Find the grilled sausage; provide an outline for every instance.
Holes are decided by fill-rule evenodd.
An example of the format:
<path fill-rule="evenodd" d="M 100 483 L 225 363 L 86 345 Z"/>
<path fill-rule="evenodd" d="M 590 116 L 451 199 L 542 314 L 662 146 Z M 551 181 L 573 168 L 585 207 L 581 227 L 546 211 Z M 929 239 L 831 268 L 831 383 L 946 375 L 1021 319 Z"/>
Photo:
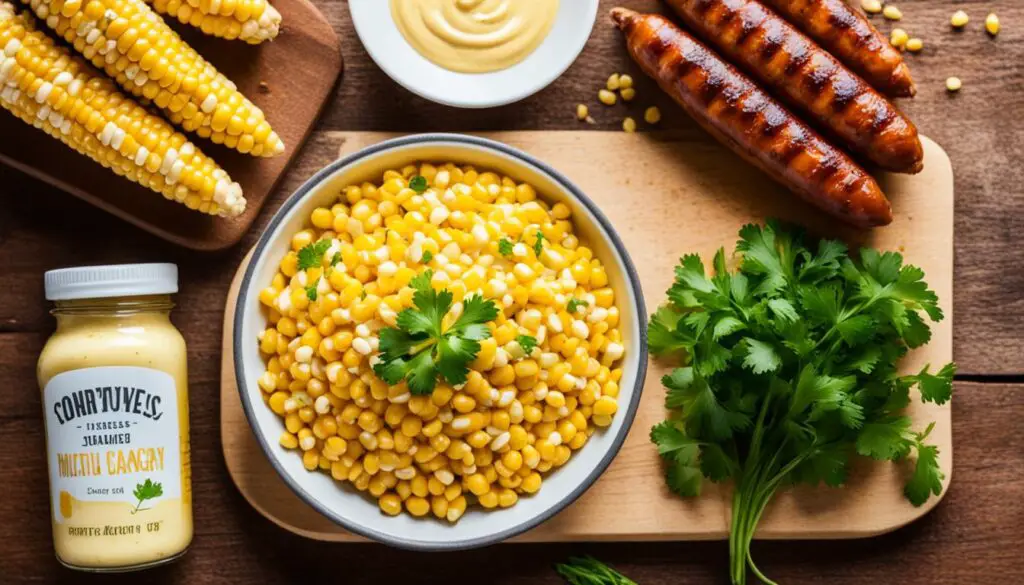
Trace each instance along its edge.
<path fill-rule="evenodd" d="M 896 172 L 915 173 L 922 169 L 923 149 L 915 126 L 885 98 L 844 66 L 835 58 L 756 0 L 667 0 L 668 4 L 679 13 L 688 27 L 772 91 L 776 92 L 792 107 L 809 115 L 811 119 L 854 151 L 884 169 Z"/>
<path fill-rule="evenodd" d="M 625 35 L 629 51 L 636 62 L 706 130 L 735 152 L 814 205 L 853 225 L 864 227 L 887 225 L 892 219 L 890 205 L 873 178 L 844 153 L 830 144 L 761 89 L 750 79 L 717 56 L 714 52 L 661 16 L 641 14 L 622 8 L 612 10 L 613 18 Z"/>
<path fill-rule="evenodd" d="M 916 94 L 916 87 L 899 51 L 892 47 L 886 38 L 859 12 L 854 9 L 844 0 L 760 0 L 772 8 L 838 58 L 879 91 L 894 97 L 910 97 Z"/>

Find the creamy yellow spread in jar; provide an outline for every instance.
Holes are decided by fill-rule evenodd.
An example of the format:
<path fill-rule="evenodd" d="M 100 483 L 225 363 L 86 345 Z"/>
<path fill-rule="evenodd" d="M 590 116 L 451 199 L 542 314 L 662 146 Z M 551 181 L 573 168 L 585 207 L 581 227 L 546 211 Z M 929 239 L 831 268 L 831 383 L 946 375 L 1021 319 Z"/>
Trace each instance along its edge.
<path fill-rule="evenodd" d="M 71 568 L 94 571 L 122 571 L 148 567 L 177 558 L 187 550 L 193 535 L 185 341 L 168 317 L 173 304 L 169 295 L 177 291 L 177 268 L 169 263 L 75 268 L 51 271 L 45 277 L 47 299 L 55 302 L 57 329 L 40 354 L 37 370 L 45 417 L 54 546 L 58 560 Z"/>
<path fill-rule="evenodd" d="M 558 12 L 559 0 L 391 0 L 392 15 L 403 36 L 420 54 L 445 69 L 468 73 L 486 73 L 508 68 L 520 62 L 536 50 L 552 29 Z"/>

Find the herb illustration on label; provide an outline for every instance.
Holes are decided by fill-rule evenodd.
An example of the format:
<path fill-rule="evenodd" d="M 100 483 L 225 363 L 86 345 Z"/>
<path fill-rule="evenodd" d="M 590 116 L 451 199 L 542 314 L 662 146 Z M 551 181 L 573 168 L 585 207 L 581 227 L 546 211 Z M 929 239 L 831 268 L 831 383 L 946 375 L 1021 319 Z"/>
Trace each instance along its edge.
<path fill-rule="evenodd" d="M 155 499 L 163 495 L 163 488 L 160 482 L 155 483 L 148 477 L 144 483 L 138 484 L 132 494 L 139 500 L 131 514 L 133 514 L 150 509 L 141 507 L 144 501 Z"/>

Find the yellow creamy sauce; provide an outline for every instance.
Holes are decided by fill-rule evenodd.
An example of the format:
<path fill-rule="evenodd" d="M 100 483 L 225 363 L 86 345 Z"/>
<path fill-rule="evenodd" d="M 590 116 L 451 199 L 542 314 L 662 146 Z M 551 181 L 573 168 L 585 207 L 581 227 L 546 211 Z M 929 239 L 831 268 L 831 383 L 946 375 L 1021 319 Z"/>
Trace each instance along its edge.
<path fill-rule="evenodd" d="M 422 55 L 445 69 L 468 73 L 485 73 L 508 68 L 522 61 L 538 47 L 550 32 L 558 12 L 559 0 L 391 0 L 392 15 L 399 29 L 408 42 Z"/>
<path fill-rule="evenodd" d="M 122 394 L 119 401 L 104 388 L 81 385 L 93 401 L 71 399 L 51 404 L 44 399 L 48 427 L 66 424 L 91 431 L 67 445 L 48 444 L 51 483 L 52 523 L 55 551 L 62 563 L 73 567 L 98 570 L 137 567 L 174 557 L 188 547 L 193 534 L 189 457 L 186 348 L 184 339 L 164 314 L 143 313 L 125 316 L 90 315 L 61 317 L 62 324 L 48 342 L 39 358 L 37 374 L 40 388 L 44 389 L 56 376 L 114 366 L 142 368 L 170 376 L 174 389 L 155 402 L 151 393 Z M 166 439 L 141 431 L 150 420 L 172 421 L 175 415 L 179 440 L 171 446 Z M 152 477 L 163 478 L 162 495 L 151 491 L 140 502 L 135 495 L 135 487 Z M 181 485 L 171 490 L 168 476 Z M 63 482 L 53 490 L 54 481 Z"/>

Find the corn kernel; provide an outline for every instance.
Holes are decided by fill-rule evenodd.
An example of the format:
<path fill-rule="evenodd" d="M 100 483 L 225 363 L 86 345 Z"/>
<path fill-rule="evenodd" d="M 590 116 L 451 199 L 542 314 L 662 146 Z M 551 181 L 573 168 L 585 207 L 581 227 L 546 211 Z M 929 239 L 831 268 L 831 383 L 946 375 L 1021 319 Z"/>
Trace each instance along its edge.
<path fill-rule="evenodd" d="M 876 14 L 882 12 L 882 5 L 880 0 L 861 0 L 860 6 L 866 13 L 871 14 Z"/>
<path fill-rule="evenodd" d="M 882 14 L 886 19 L 896 21 L 901 20 L 902 16 L 902 12 L 894 5 L 886 5 L 883 10 Z"/>
<path fill-rule="evenodd" d="M 962 81 L 957 77 L 953 76 L 946 79 L 945 86 L 946 84 L 946 89 L 950 92 L 955 92 L 959 91 L 962 87 Z"/>
<path fill-rule="evenodd" d="M 636 121 L 631 117 L 626 117 L 623 122 L 622 126 L 624 131 L 628 133 L 633 133 L 636 131 L 637 127 Z"/>
<path fill-rule="evenodd" d="M 908 33 L 903 28 L 894 28 L 890 34 L 890 44 L 895 47 L 901 49 L 905 47 L 909 39 Z"/>
<path fill-rule="evenodd" d="M 659 123 L 661 119 L 661 113 L 659 108 L 655 106 L 651 106 L 646 109 L 644 114 L 644 118 L 645 122 L 649 124 L 654 125 Z"/>
<path fill-rule="evenodd" d="M 961 10 L 957 10 L 951 17 L 950 23 L 952 27 L 959 29 L 963 28 L 968 24 L 969 20 L 969 16 L 965 11 Z"/>
<path fill-rule="evenodd" d="M 905 47 L 908 51 L 913 52 L 920 52 L 923 48 L 923 41 L 919 38 L 914 37 L 907 40 Z"/>
<path fill-rule="evenodd" d="M 606 89 L 603 89 L 598 92 L 598 98 L 601 103 L 607 106 L 615 105 L 617 101 L 617 97 L 613 92 Z"/>
<path fill-rule="evenodd" d="M 986 16 L 985 22 L 985 28 L 988 34 L 992 36 L 998 35 L 1000 28 L 1000 23 L 998 17 L 995 13 L 991 13 Z"/>
<path fill-rule="evenodd" d="M 584 122 L 589 115 L 589 108 L 584 104 L 578 104 L 576 107 L 576 115 L 577 119 Z"/>
<path fill-rule="evenodd" d="M 627 102 L 631 101 L 635 98 L 636 92 L 632 87 L 620 90 L 620 96 L 623 100 Z"/>

